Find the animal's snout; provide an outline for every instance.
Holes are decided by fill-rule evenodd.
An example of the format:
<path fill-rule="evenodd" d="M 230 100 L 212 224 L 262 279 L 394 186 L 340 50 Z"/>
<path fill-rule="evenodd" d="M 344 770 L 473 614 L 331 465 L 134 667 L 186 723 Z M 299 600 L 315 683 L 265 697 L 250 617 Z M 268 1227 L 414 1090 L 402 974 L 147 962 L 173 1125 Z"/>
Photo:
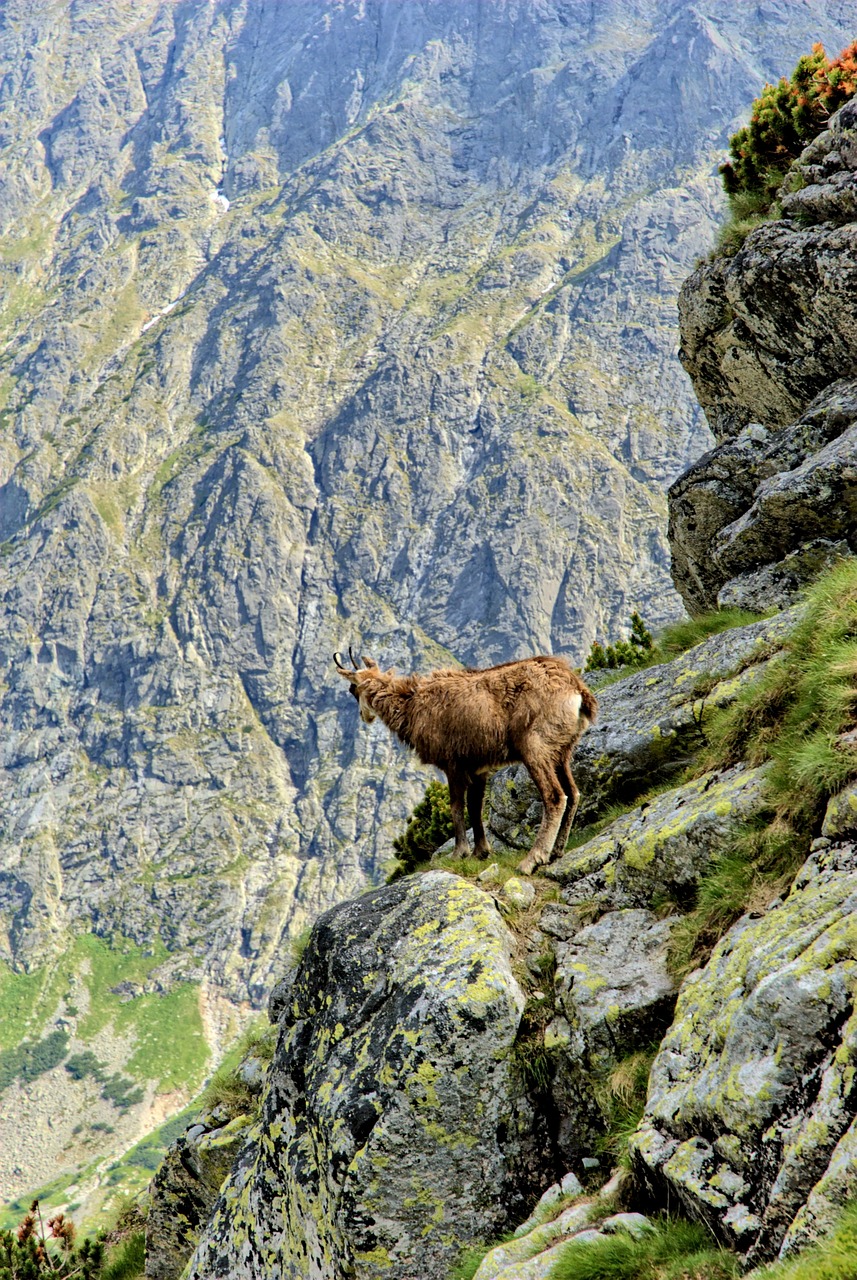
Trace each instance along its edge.
<path fill-rule="evenodd" d="M 369 704 L 367 700 L 358 694 L 357 694 L 359 705 L 361 718 L 365 723 L 369 724 L 373 723 L 376 718 L 376 714 Z"/>

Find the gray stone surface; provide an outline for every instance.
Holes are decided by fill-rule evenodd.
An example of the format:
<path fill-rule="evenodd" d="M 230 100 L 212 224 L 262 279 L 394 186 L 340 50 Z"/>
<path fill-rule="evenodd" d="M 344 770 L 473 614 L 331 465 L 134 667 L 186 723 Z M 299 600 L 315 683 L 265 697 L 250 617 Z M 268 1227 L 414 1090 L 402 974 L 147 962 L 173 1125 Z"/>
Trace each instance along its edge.
<path fill-rule="evenodd" d="M 637 1169 L 659 1195 L 675 1196 L 692 1216 L 704 1220 L 719 1238 L 759 1262 L 776 1255 L 794 1222 L 795 1239 L 808 1238 L 807 1226 L 815 1212 L 829 1221 L 828 1188 L 833 1196 L 851 1180 L 847 1133 L 854 1121 L 853 1062 L 855 1043 L 854 979 L 857 972 L 857 850 L 852 843 L 830 844 L 811 854 L 788 896 L 759 917 L 744 916 L 723 938 L 705 968 L 685 981 L 670 1029 L 653 1064 L 645 1118 L 631 1145 Z"/>
<path fill-rule="evenodd" d="M 511 1057 L 525 999 L 509 967 L 513 941 L 488 894 L 462 879 L 437 871 L 398 882 L 329 911 L 317 921 L 295 980 L 291 1004 L 280 1013 L 281 1035 L 257 1132 L 241 1154 L 187 1274 L 190 1280 L 221 1276 L 389 1277 L 412 1278 L 415 1257 L 426 1280 L 445 1277 L 464 1246 L 499 1233 L 521 1214 L 530 1186 L 546 1182 L 551 1159 L 540 1118 L 525 1094 Z"/>
<path fill-rule="evenodd" d="M 783 217 L 754 229 L 734 257 L 717 257 L 699 266 L 685 284 L 680 298 L 681 354 L 718 443 L 671 486 L 669 497 L 673 578 L 693 614 L 726 603 L 755 607 L 788 604 L 802 586 L 837 555 L 855 553 L 857 386 L 852 379 L 857 355 L 857 108 L 852 101 L 833 115 L 825 132 L 802 155 L 794 168 L 804 186 L 782 200 Z"/>
<path fill-rule="evenodd" d="M 598 921 L 581 929 L 568 943 L 558 942 L 555 985 L 558 1007 L 572 1031 L 565 1050 L 571 1059 L 579 1049 L 588 1069 L 601 1074 L 624 1057 L 657 1041 L 671 1022 L 677 987 L 666 967 L 666 954 L 674 918 L 659 919 L 650 911 L 638 908 L 605 913 Z M 547 1029 L 546 1038 L 557 1038 L 563 1033 Z"/>

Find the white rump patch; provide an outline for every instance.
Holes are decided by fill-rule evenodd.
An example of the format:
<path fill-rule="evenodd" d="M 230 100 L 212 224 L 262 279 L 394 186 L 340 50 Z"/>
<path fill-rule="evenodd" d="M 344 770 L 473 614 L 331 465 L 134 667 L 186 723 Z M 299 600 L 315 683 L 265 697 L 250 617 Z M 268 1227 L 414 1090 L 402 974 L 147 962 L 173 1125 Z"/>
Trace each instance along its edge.
<path fill-rule="evenodd" d="M 587 717 L 579 715 L 582 702 L 582 695 L 579 693 L 573 693 L 567 699 L 565 705 L 567 709 L 575 719 L 589 723 Z"/>

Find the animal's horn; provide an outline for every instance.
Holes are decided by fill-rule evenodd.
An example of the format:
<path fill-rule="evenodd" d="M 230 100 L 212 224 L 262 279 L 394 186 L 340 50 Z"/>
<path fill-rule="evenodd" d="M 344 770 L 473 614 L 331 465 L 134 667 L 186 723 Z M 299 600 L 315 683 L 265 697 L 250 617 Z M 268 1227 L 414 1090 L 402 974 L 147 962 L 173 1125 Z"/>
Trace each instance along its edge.
<path fill-rule="evenodd" d="M 338 651 L 335 651 L 333 655 L 335 664 L 340 671 L 345 671 L 346 669 L 340 659 L 340 655 Z"/>
<path fill-rule="evenodd" d="M 358 666 L 357 660 L 355 658 L 353 654 L 352 648 L 353 647 L 349 646 L 349 657 L 352 663 L 352 667 L 356 670 Z"/>

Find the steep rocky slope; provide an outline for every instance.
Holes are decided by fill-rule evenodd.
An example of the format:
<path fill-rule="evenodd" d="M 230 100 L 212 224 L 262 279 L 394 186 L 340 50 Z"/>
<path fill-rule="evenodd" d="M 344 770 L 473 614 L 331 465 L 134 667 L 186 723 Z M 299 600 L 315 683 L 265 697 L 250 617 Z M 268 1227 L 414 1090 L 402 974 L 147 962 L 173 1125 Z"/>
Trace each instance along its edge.
<path fill-rule="evenodd" d="M 719 256 L 700 266 L 683 287 L 680 301 L 682 356 L 718 443 L 675 482 L 670 491 L 670 527 L 674 578 L 691 613 L 723 603 L 762 608 L 786 602 L 828 562 L 855 551 L 854 435 L 857 424 L 857 322 L 853 300 L 857 283 L 857 104 L 853 100 L 838 110 L 826 129 L 793 166 L 782 201 L 782 217 L 754 229 L 734 257 Z"/>
<path fill-rule="evenodd" d="M 840 47 L 851 6 L 780 3 L 723 17 L 719 5 L 516 3 L 178 3 L 52 5 L 11 0 L 0 15 L 0 363 L 0 621 L 3 814 L 0 883 L 1 1047 L 30 1063 L 11 1075 L 0 1133 L 0 1189 L 12 1196 L 87 1165 L 90 1181 L 114 1152 L 182 1104 L 277 973 L 285 937 L 374 875 L 424 778 L 381 731 L 361 734 L 328 675 L 330 651 L 350 640 L 401 664 L 495 659 L 546 648 L 581 655 L 596 632 L 611 632 L 635 604 L 656 624 L 680 608 L 668 582 L 663 489 L 710 440 L 674 357 L 673 296 L 720 212 L 711 160 L 752 93 L 817 38 Z M 172 1054 L 176 1022 L 191 1030 L 192 1053 Z M 18 1144 L 49 1115 L 41 1141 Z"/>
<path fill-rule="evenodd" d="M 798 615 L 793 612 L 706 641 L 667 665 L 648 669 L 602 691 L 603 725 L 625 724 L 625 733 L 583 739 L 575 770 L 585 795 L 601 789 L 601 813 L 629 787 L 628 760 L 645 763 L 648 782 L 667 782 L 553 864 L 528 898 L 511 869 L 537 824 L 527 784 L 511 771 L 495 777 L 488 802 L 497 862 L 466 879 L 433 869 L 333 909 L 318 921 L 297 970 L 285 975 L 270 1004 L 280 1035 L 258 1118 L 203 1120 L 165 1165 L 153 1188 L 147 1274 L 160 1280 L 215 1277 L 446 1277 L 461 1250 L 516 1228 L 516 1241 L 491 1250 L 477 1274 L 485 1280 L 543 1280 L 564 1250 L 614 1230 L 646 1228 L 638 1213 L 678 1203 L 727 1245 L 756 1262 L 796 1250 L 828 1229 L 857 1184 L 854 1143 L 855 820 L 857 797 L 853 784 L 831 800 L 808 859 L 788 892 L 774 885 L 729 929 L 706 963 L 680 982 L 670 948 L 715 867 L 735 858 L 739 834 L 772 818 L 765 767 L 715 768 L 677 786 L 669 778 L 703 749 L 711 714 L 762 683 L 782 657 Z M 630 1141 L 636 1176 L 613 1181 L 599 1200 L 581 1194 L 605 1182 L 616 1147 L 610 1088 L 653 1057 L 644 1118 Z M 187 1200 L 187 1169 L 196 1170 L 191 1199 L 204 1193 L 217 1142 L 243 1124 L 244 1140 L 212 1214 L 210 1196 L 186 1223 L 180 1240 L 163 1226 Z M 563 1178 L 528 1221 L 524 1211 L 559 1177 Z M 615 1222 L 616 1195 L 632 1215 Z"/>

